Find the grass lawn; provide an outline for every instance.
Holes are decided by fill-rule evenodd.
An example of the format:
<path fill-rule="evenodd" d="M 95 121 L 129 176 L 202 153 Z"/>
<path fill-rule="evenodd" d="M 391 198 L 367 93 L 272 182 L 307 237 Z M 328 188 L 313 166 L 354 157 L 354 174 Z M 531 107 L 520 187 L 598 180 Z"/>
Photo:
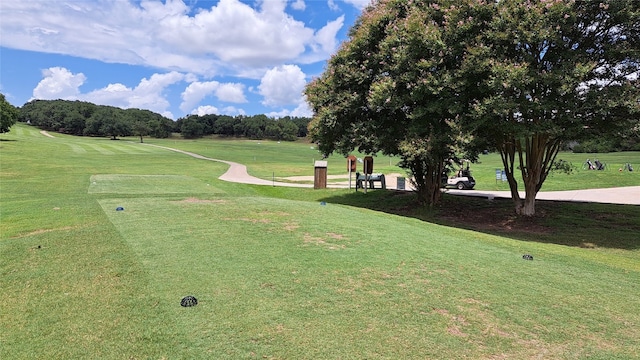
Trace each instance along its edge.
<path fill-rule="evenodd" d="M 249 173 L 254 176 L 269 180 L 273 177 L 280 178 L 304 175 L 313 176 L 314 161 L 321 158 L 315 146 L 306 142 L 282 142 L 239 139 L 191 140 L 161 139 L 146 139 L 145 142 L 193 152 L 209 157 L 237 162 L 247 165 Z M 542 191 L 574 190 L 593 188 L 604 188 L 640 185 L 640 152 L 630 152 L 595 154 L 578 154 L 564 152 L 559 154 L 558 158 L 569 162 L 575 167 L 571 175 L 553 171 L 543 185 Z M 496 181 L 495 171 L 503 168 L 499 154 L 480 155 L 479 162 L 471 165 L 472 174 L 477 181 L 476 190 L 509 190 L 508 182 Z M 374 158 L 374 172 L 387 174 L 396 173 L 406 175 L 405 171 L 397 166 L 400 158 L 379 155 Z M 346 178 L 348 173 L 346 159 L 335 153 L 327 159 L 329 175 L 342 175 Z M 603 171 L 585 170 L 582 165 L 588 158 L 592 160 L 597 159 L 607 164 L 607 169 Z M 627 163 L 633 164 L 635 172 L 617 171 Z M 356 157 L 362 158 L 366 155 L 355 152 Z M 358 163 L 358 170 L 362 172 L 362 165 Z M 139 140 L 135 138 L 129 138 L 134 142 Z"/>
<path fill-rule="evenodd" d="M 0 287 L 3 291 L 0 313 L 0 358 L 203 359 L 327 359 L 476 358 L 631 359 L 640 357 L 640 243 L 634 235 L 640 231 L 640 207 L 587 204 L 539 203 L 542 215 L 526 223 L 509 216 L 509 202 L 470 200 L 446 196 L 441 208 L 415 209 L 411 194 L 376 190 L 365 194 L 339 189 L 315 190 L 232 184 L 217 180 L 227 166 L 132 142 L 56 135 L 55 139 L 44 137 L 34 128 L 19 124 L 0 136 L 0 269 Z M 312 172 L 312 150 L 308 144 L 231 141 L 179 141 L 154 139 L 149 142 L 195 152 L 206 156 L 245 163 L 254 174 L 268 178 L 272 167 L 287 176 Z M 194 294 L 200 304 L 190 308 L 180 307 L 181 297 Z M 473 174 L 492 168 L 487 157 Z M 343 159 L 331 159 L 330 164 L 346 167 Z M 473 212 L 485 216 L 466 223 Z M 522 254 L 533 254 L 534 261 L 522 260 Z"/>

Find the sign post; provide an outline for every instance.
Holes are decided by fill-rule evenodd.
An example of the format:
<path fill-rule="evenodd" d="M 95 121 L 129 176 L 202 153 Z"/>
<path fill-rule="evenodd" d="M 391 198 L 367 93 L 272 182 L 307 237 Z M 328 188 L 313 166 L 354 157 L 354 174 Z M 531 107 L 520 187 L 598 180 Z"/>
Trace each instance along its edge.
<path fill-rule="evenodd" d="M 350 155 L 348 156 L 347 157 L 347 163 L 349 178 L 349 189 L 353 188 L 352 187 L 352 172 L 356 171 L 357 159 L 354 155 Z"/>
<path fill-rule="evenodd" d="M 364 173 L 365 176 L 364 191 L 366 195 L 369 180 L 371 173 L 372 175 L 373 169 L 373 157 L 371 156 L 365 156 L 363 161 Z"/>

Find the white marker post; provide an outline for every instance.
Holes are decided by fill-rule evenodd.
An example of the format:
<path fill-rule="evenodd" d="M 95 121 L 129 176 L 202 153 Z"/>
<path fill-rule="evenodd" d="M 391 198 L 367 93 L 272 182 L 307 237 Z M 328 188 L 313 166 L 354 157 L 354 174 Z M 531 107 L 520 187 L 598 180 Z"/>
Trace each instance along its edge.
<path fill-rule="evenodd" d="M 367 172 L 367 161 L 364 161 L 364 173 L 365 179 L 363 189 L 364 187 L 364 192 L 366 195 L 367 191 L 368 175 Z"/>

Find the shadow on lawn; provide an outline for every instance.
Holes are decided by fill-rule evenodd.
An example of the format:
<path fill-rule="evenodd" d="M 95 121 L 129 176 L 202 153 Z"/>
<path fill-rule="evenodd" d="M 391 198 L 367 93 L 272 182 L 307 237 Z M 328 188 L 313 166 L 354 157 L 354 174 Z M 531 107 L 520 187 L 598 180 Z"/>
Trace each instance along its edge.
<path fill-rule="evenodd" d="M 365 208 L 397 215 L 415 218 L 432 223 L 477 231 L 524 241 L 532 241 L 586 248 L 608 248 L 630 250 L 640 250 L 640 206 L 546 201 L 536 201 L 536 217 L 520 217 L 515 215 L 512 201 L 508 199 L 489 200 L 482 198 L 444 194 L 441 204 L 433 208 L 420 206 L 414 193 L 394 190 L 374 190 L 367 193 L 358 192 L 321 199 L 327 202 Z"/>

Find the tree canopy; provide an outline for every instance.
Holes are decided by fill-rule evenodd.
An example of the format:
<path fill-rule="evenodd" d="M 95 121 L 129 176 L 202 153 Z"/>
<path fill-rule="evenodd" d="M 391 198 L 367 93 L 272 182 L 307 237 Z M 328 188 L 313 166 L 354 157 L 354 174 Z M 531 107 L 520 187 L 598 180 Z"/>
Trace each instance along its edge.
<path fill-rule="evenodd" d="M 33 100 L 23 105 L 20 109 L 20 121 L 29 123 L 40 128 L 51 131 L 80 136 L 109 136 L 113 138 L 120 136 L 140 135 L 136 127 L 141 123 L 150 130 L 144 134 L 159 138 L 167 138 L 173 131 L 174 121 L 159 114 L 144 109 L 123 109 L 111 106 L 97 105 L 88 102 L 60 100 Z"/>
<path fill-rule="evenodd" d="M 197 138 L 210 135 L 245 137 L 256 139 L 270 139 L 290 141 L 307 135 L 307 127 L 310 119 L 301 117 L 285 117 L 278 119 L 269 118 L 265 115 L 243 116 L 233 116 L 211 114 L 205 115 L 191 115 L 174 121 L 152 111 L 137 109 L 124 109 L 79 101 L 55 100 L 33 100 L 23 105 L 19 110 L 19 121 L 27 122 L 42 129 L 80 136 L 108 136 L 115 139 L 119 136 L 139 136 L 142 143 L 144 135 L 159 138 L 167 138 L 173 133 L 180 133 L 186 138 Z"/>
<path fill-rule="evenodd" d="M 176 125 L 177 130 L 186 138 L 196 138 L 209 135 L 244 137 L 252 139 L 270 139 L 277 140 L 292 141 L 299 137 L 306 137 L 307 133 L 307 127 L 311 119 L 302 117 L 285 117 L 277 119 L 270 118 L 263 114 L 249 116 L 243 115 L 234 117 L 226 115 L 216 115 L 212 114 L 203 116 L 195 115 L 191 115 L 177 120 Z"/>
<path fill-rule="evenodd" d="M 6 100 L 4 94 L 0 94 L 0 133 L 4 133 L 9 131 L 11 127 L 18 120 L 19 114 L 19 110 L 7 101 Z"/>
<path fill-rule="evenodd" d="M 526 215 L 535 214 L 535 196 L 542 186 L 562 145 L 568 141 L 622 133 L 638 125 L 639 95 L 638 80 L 640 61 L 640 3 L 634 0 L 596 1 L 551 1 L 527 2 L 512 0 L 502 0 L 495 5 L 494 15 L 484 31 L 479 33 L 463 67 L 467 67 L 465 71 L 484 80 L 474 85 L 482 89 L 481 97 L 476 98 L 473 109 L 477 127 L 474 132 L 489 141 L 501 154 L 517 212 Z M 525 192 L 525 200 L 520 199 L 515 173 L 520 172 Z"/>
<path fill-rule="evenodd" d="M 449 25 L 467 13 L 463 11 L 452 11 L 448 13 L 435 4 L 397 0 L 378 1 L 366 10 L 351 30 L 349 38 L 330 60 L 324 74 L 307 85 L 306 94 L 315 113 L 310 132 L 313 138 L 325 154 L 337 151 L 345 154 L 357 147 L 361 152 L 396 154 L 402 157 L 401 166 L 408 170 L 424 203 L 433 204 L 439 200 L 441 180 L 446 160 L 465 155 L 460 144 L 462 130 L 457 123 L 468 107 L 467 94 L 461 91 L 457 65 L 462 59 L 467 38 L 478 30 L 471 26 L 467 28 Z M 466 7 L 469 14 L 484 9 Z M 481 12 L 476 15 L 482 19 Z"/>
<path fill-rule="evenodd" d="M 640 61 L 638 3 L 632 0 L 619 0 L 607 2 L 502 0 L 498 2 L 443 0 L 421 1 L 379 0 L 367 8 L 351 30 L 348 39 L 330 60 L 323 74 L 307 86 L 306 93 L 315 114 L 309 131 L 325 155 L 337 151 L 345 154 L 355 148 L 365 152 L 381 151 L 402 156 L 401 164 L 414 177 L 418 191 L 425 202 L 432 204 L 438 201 L 440 192 L 438 186 L 444 165 L 448 160 L 462 157 L 473 159 L 480 148 L 492 148 L 501 152 L 517 213 L 527 215 L 535 214 L 535 198 L 564 142 L 631 128 L 638 125 L 638 65 Z M 514 170 L 520 170 L 526 193 L 524 201 L 520 198 Z"/>

